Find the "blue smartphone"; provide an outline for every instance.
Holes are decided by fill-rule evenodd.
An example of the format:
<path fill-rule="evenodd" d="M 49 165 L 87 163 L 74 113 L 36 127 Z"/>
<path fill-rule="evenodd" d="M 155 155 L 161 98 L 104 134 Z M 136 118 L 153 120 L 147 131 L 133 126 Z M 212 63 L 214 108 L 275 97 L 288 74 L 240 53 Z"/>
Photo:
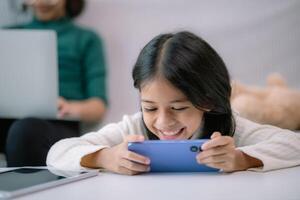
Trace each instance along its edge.
<path fill-rule="evenodd" d="M 205 142 L 209 140 L 205 139 L 200 139 L 198 140 L 149 140 L 142 142 L 132 142 L 128 143 L 128 150 L 132 151 L 141 155 L 148 157 L 151 161 L 150 166 L 151 172 L 216 172 L 220 170 L 218 169 L 209 167 L 203 164 L 197 163 L 196 159 L 196 155 L 202 151 L 200 146 Z"/>

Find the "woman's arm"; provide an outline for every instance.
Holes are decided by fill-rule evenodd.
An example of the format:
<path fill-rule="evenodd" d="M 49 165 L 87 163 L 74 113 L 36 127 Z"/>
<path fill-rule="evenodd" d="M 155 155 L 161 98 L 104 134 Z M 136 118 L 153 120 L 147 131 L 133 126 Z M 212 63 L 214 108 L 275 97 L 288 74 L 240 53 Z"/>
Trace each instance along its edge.
<path fill-rule="evenodd" d="M 58 117 L 60 118 L 69 117 L 67 116 L 78 118 L 82 121 L 87 122 L 99 122 L 102 118 L 103 117 L 106 110 L 106 108 L 105 104 L 101 99 L 97 98 L 91 98 L 86 100 L 80 101 L 68 101 L 62 98 L 59 98 L 58 103 L 58 108 L 59 112 Z"/>

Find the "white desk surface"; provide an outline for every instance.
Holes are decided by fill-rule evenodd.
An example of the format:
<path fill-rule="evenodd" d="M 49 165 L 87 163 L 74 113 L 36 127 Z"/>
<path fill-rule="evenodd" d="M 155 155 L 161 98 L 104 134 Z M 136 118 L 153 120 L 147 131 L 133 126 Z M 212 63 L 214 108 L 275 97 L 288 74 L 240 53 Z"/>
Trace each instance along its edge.
<path fill-rule="evenodd" d="M 95 199 L 99 200 L 123 200 L 160 200 L 158 199 L 169 200 L 183 199 L 190 200 L 196 199 L 199 200 L 225 199 L 234 200 L 251 200 L 255 199 L 270 200 L 300 200 L 300 166 L 291 168 L 267 172 L 252 172 L 248 171 L 231 173 L 228 174 L 224 173 L 219 174 L 211 173 L 166 173 L 146 174 L 134 176 L 130 176 L 114 174 L 107 172 L 100 172 L 98 176 L 75 182 L 38 192 L 30 194 L 17 198 L 19 200 L 56 200 L 60 199 L 85 200 L 91 200 Z"/>

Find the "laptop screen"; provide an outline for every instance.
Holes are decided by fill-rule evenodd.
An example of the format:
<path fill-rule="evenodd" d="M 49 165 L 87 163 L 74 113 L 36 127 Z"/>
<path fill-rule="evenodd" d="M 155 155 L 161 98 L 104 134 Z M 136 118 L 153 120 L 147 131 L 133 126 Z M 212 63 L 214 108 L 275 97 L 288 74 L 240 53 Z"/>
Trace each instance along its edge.
<path fill-rule="evenodd" d="M 57 112 L 58 86 L 57 41 L 56 34 L 54 31 L 46 30 L 23 30 L 13 29 L 11 30 L 0 30 L 0 100 L 0 117 L 9 118 L 37 117 L 42 118 L 55 119 Z"/>

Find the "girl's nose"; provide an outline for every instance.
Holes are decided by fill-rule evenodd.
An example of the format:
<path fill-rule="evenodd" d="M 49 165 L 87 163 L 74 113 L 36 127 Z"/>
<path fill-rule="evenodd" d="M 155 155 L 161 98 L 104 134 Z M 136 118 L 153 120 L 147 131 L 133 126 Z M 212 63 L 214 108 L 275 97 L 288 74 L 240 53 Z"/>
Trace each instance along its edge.
<path fill-rule="evenodd" d="M 174 119 L 172 115 L 166 112 L 162 112 L 160 113 L 159 113 L 156 119 L 155 123 L 155 127 L 159 129 L 167 129 L 171 128 L 176 124 L 176 120 Z"/>

